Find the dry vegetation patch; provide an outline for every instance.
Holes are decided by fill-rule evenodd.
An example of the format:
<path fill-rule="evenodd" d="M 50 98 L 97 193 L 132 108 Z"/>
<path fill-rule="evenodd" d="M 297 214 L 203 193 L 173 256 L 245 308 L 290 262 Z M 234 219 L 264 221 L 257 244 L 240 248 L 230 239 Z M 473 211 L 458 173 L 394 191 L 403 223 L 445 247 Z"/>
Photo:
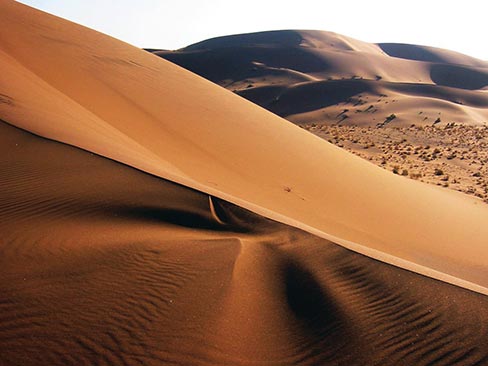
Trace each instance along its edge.
<path fill-rule="evenodd" d="M 396 174 L 455 190 L 478 197 L 488 203 L 488 126 L 470 126 L 451 123 L 443 125 L 437 124 L 432 126 L 388 127 L 383 128 L 351 126 L 306 124 L 302 127 L 320 137 L 365 159 Z"/>

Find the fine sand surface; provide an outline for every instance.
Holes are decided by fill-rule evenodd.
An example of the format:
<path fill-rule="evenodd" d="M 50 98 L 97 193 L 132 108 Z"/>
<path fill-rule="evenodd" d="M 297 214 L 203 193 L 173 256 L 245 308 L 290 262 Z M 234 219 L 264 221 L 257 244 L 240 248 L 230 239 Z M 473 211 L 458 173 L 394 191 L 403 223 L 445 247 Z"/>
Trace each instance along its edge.
<path fill-rule="evenodd" d="M 165 60 L 104 35 L 8 0 L 0 0 L 0 233 L 0 365 L 481 365 L 488 365 L 488 265 L 488 205 L 463 195 L 398 177 Z"/>
<path fill-rule="evenodd" d="M 76 365 L 482 365 L 488 364 L 488 297 L 374 260 L 297 229 L 271 221 L 213 197 L 153 176 L 82 150 L 44 139 L 0 121 L 0 232 L 0 362 L 1 366 Z"/>
<path fill-rule="evenodd" d="M 160 58 L 96 32 L 10 1 L 2 0 L 1 4 L 0 63 L 3 70 L 0 87 L 3 96 L 0 111 L 3 120 L 39 135 L 68 143 L 226 200 L 262 215 L 305 230 L 372 257 L 436 278 L 488 294 L 487 237 L 488 207 L 478 200 L 396 176 L 334 146 L 298 127 L 187 71 Z"/>

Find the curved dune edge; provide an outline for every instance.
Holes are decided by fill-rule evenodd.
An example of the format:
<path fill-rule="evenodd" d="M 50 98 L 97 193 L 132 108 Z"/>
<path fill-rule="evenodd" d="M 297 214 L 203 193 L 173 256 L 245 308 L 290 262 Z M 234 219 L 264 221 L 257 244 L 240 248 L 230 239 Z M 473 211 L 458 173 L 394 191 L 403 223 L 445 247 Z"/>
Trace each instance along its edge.
<path fill-rule="evenodd" d="M 73 145 L 229 201 L 262 215 L 302 229 L 379 260 L 485 294 L 488 290 L 486 262 L 488 230 L 484 224 L 488 218 L 488 208 L 471 199 L 396 177 L 320 140 L 285 121 L 177 67 L 113 39 L 12 2 L 2 1 L 1 19 L 6 23 L 0 34 L 1 64 L 6 73 L 0 80 L 0 91 L 7 102 L 0 103 L 1 117 L 16 126 L 42 136 Z M 133 121 L 143 124 L 145 131 L 137 131 Z M 270 175 L 270 165 L 282 168 Z M 221 138 L 226 138 L 232 143 L 222 146 Z M 184 88 L 190 83 L 195 88 L 189 91 Z"/>
<path fill-rule="evenodd" d="M 208 195 L 62 143 L 46 139 L 0 122 L 0 231 L 2 235 L 0 242 L 0 365 L 50 365 L 234 365 L 238 366 L 263 365 L 411 365 L 428 366 L 435 364 L 475 366 L 485 365 L 488 360 L 487 318 L 488 314 L 488 297 L 374 260 L 309 233 L 268 219 L 217 198 L 211 198 L 215 212 L 224 224 L 219 223 L 212 212 Z"/>
<path fill-rule="evenodd" d="M 156 176 L 200 191 L 209 194 L 209 205 L 211 214 L 214 220 L 220 224 L 224 224 L 216 212 L 212 200 L 212 196 L 218 197 L 226 201 L 231 202 L 239 206 L 247 209 L 259 215 L 273 220 L 305 231 L 324 239 L 328 240 L 345 248 L 385 263 L 409 270 L 413 272 L 476 292 L 481 294 L 488 295 L 488 288 L 479 285 L 433 269 L 389 254 L 327 233 L 301 222 L 236 197 L 226 194 L 211 187 L 203 185 L 198 182 L 178 176 L 168 174 L 167 177 L 157 174 Z M 152 171 L 147 171 L 123 162 L 124 161 L 118 161 L 122 163 L 147 173 L 154 175 Z M 73 144 L 67 144 L 71 146 L 80 147 Z"/>

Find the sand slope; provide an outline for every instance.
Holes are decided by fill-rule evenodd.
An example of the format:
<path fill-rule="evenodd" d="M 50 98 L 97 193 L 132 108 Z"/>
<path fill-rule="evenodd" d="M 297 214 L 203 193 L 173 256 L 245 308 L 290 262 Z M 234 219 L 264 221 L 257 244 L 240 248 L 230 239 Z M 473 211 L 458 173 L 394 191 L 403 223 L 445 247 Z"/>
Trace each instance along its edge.
<path fill-rule="evenodd" d="M 487 63 L 459 53 L 430 47 L 402 44 L 370 44 L 329 32 L 284 30 L 227 36 L 206 40 L 176 51 L 150 51 L 190 70 L 301 126 L 309 131 L 390 171 L 403 172 L 405 176 L 465 193 L 488 202 L 488 183 L 484 155 L 486 143 L 481 134 L 488 126 Z M 427 157 L 417 152 L 416 148 L 439 151 Z M 381 148 L 383 134 L 389 134 L 389 147 Z M 464 140 L 470 156 L 463 156 L 459 146 Z M 397 144 L 404 144 L 407 150 L 400 150 Z M 443 174 L 439 176 L 434 173 L 440 170 Z"/>
<path fill-rule="evenodd" d="M 440 116 L 442 123 L 480 124 L 488 121 L 488 95 L 486 91 L 488 84 L 488 63 L 456 52 L 431 47 L 402 44 L 370 44 L 331 32 L 299 30 L 284 30 L 227 36 L 203 41 L 176 51 L 150 50 L 154 53 L 229 89 L 279 115 L 297 123 L 339 123 L 371 126 L 381 122 L 393 112 L 397 117 L 393 125 L 431 124 Z M 348 109 L 347 120 L 341 112 Z M 422 112 L 422 119 L 418 121 L 418 112 Z"/>
<path fill-rule="evenodd" d="M 0 0 L 0 220 L 0 366 L 70 365 L 242 365 L 426 365 L 488 365 L 488 297 L 470 290 L 486 293 L 486 207 L 464 197 L 392 176 L 222 89 L 156 57 L 99 34 L 9 1 Z M 458 287 L 400 268 L 396 265 L 456 283 Z"/>
<path fill-rule="evenodd" d="M 0 364 L 5 366 L 72 365 L 369 365 L 488 365 L 487 338 L 488 297 L 379 262 L 302 231 L 263 218 L 213 197 L 144 173 L 85 151 L 44 139 L 0 122 L 0 303 Z"/>
<path fill-rule="evenodd" d="M 303 229 L 370 256 L 487 294 L 487 269 L 488 208 L 463 196 L 399 178 L 331 145 L 270 113 L 162 59 L 98 33 L 9 1 L 1 3 L 0 60 L 2 67 L 0 112 L 3 119 L 14 125 L 44 136 L 74 145 L 227 200 L 258 213 Z"/>

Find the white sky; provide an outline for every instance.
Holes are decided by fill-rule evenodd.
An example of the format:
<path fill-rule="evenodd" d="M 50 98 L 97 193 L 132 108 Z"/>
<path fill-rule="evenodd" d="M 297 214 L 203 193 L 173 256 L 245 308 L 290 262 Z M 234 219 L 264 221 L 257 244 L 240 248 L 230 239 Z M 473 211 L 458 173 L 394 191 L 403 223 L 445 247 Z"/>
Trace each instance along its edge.
<path fill-rule="evenodd" d="M 139 47 L 170 49 L 176 49 L 208 38 L 231 34 L 280 29 L 312 29 L 332 31 L 368 42 L 390 42 L 420 44 L 450 49 L 483 59 L 488 60 L 486 17 L 488 6 L 484 0 L 405 0 L 400 2 L 392 0 L 293 0 L 247 0 L 243 1 L 223 0 L 21 0 L 20 2 L 76 22 L 118 38 Z"/>

